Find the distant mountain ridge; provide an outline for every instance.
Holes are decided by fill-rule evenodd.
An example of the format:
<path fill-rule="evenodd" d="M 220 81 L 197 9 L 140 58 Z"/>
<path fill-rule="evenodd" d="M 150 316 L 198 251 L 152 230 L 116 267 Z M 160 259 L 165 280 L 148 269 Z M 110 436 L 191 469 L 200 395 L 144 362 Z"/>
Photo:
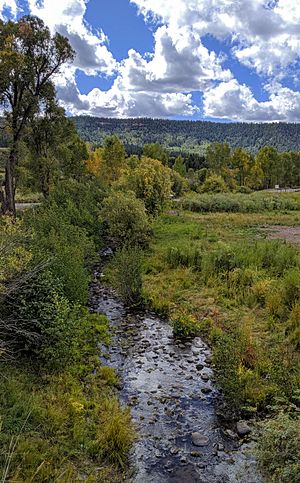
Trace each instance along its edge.
<path fill-rule="evenodd" d="M 158 142 L 169 148 L 172 152 L 183 152 L 203 155 L 207 144 L 214 142 L 227 142 L 232 148 L 242 147 L 254 153 L 264 146 L 269 145 L 273 146 L 280 151 L 300 151 L 300 124 L 280 123 L 226 123 L 203 121 L 184 121 L 144 118 L 125 119 L 109 118 L 98 118 L 86 116 L 72 117 L 83 139 L 95 145 L 101 145 L 105 137 L 112 134 L 117 134 L 132 151 L 141 149 L 144 144 Z"/>

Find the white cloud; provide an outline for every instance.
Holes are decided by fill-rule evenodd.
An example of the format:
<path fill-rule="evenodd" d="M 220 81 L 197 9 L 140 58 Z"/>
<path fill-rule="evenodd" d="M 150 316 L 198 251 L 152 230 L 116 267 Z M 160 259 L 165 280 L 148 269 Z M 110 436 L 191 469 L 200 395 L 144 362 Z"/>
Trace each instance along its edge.
<path fill-rule="evenodd" d="M 220 84 L 206 93 L 204 97 L 204 111 L 206 116 L 245 121 L 285 121 L 294 122 L 300 119 L 300 93 L 277 84 L 266 86 L 271 98 L 267 101 L 260 102 L 255 99 L 249 87 L 244 84 L 239 84 L 235 79 L 228 82 Z"/>
<path fill-rule="evenodd" d="M 72 46 L 75 50 L 77 54 L 74 64 L 77 68 L 84 70 L 88 75 L 92 75 L 101 72 L 108 75 L 112 75 L 117 67 L 117 63 L 105 44 L 107 40 L 104 34 L 101 30 L 94 33 L 84 20 L 84 16 L 87 8 L 86 1 L 82 0 L 44 0 L 41 2 L 38 0 L 28 0 L 31 13 L 38 16 L 43 19 L 53 32 L 56 31 L 68 37 Z"/>
<path fill-rule="evenodd" d="M 108 91 L 102 91 L 96 87 L 86 95 L 81 94 L 76 84 L 75 78 L 76 68 L 66 69 L 58 82 L 57 87 L 58 96 L 65 108 L 74 115 L 84 114 L 97 116 L 112 117 L 138 117 L 142 116 L 159 117 L 166 117 L 176 115 L 180 113 L 187 116 L 193 115 L 197 109 L 192 103 L 191 94 L 173 93 L 156 93 L 144 91 L 129 91 L 124 88 L 121 77 L 117 77 L 112 86 Z"/>
<path fill-rule="evenodd" d="M 253 121 L 284 120 L 300 120 L 299 93 L 283 86 L 283 79 L 300 59 L 300 15 L 299 0 L 124 0 L 136 5 L 146 21 L 154 25 L 153 52 L 143 56 L 132 48 L 128 53 L 128 57 L 117 63 L 108 47 L 108 40 L 102 30 L 92 29 L 84 19 L 89 0 L 28 0 L 31 13 L 40 16 L 53 32 L 57 31 L 68 37 L 77 55 L 73 66 L 65 68 L 57 81 L 57 91 L 62 103 L 70 113 L 118 117 L 191 115 L 199 110 L 192 101 L 191 92 L 203 92 L 204 106 L 204 115 L 222 118 Z M 262 76 L 269 99 L 263 103 L 256 100 L 249 86 L 239 83 L 228 68 L 224 66 L 225 56 L 205 47 L 203 37 L 208 34 L 223 42 L 234 58 Z M 112 87 L 106 91 L 97 88 L 85 95 L 81 94 L 76 83 L 76 71 L 79 69 L 88 75 L 100 75 L 113 76 L 114 80 Z M 0 16 L 5 4 L 15 15 L 16 9 L 15 0 L 0 0 Z"/>
<path fill-rule="evenodd" d="M 193 32 L 201 37 L 206 34 L 210 34 L 220 39 L 229 38 L 234 44 L 233 51 L 240 62 L 254 68 L 260 73 L 270 75 L 282 71 L 292 62 L 299 58 L 300 52 L 300 15 L 299 0 L 278 0 L 278 2 L 272 2 L 265 0 L 166 0 L 162 2 L 158 0 L 130 0 L 137 5 L 141 13 L 149 20 L 152 16 L 160 19 L 174 30 L 184 25 L 189 26 Z"/>
<path fill-rule="evenodd" d="M 15 0 L 0 0 L 0 19 L 4 20 L 4 10 L 7 9 L 8 9 L 13 17 L 15 17 L 17 12 L 17 5 Z"/>

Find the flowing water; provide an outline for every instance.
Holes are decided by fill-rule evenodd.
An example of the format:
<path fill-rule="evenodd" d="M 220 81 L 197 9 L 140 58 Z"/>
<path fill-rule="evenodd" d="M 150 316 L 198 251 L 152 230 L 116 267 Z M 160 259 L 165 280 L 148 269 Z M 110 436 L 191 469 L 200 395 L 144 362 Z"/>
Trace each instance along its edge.
<path fill-rule="evenodd" d="M 200 337 L 185 343 L 174 340 L 170 325 L 152 313 L 131 313 L 112 291 L 102 286 L 100 268 L 95 273 L 95 279 L 91 287 L 91 297 L 90 304 L 93 311 L 106 314 L 110 322 L 112 337 L 112 343 L 109 348 L 101 347 L 102 363 L 116 369 L 121 381 L 119 395 L 121 402 L 130 406 L 138 437 L 131 454 L 130 461 L 134 474 L 128 481 L 136 483 L 220 483 L 225 482 L 260 483 L 262 479 L 257 472 L 254 458 L 251 454 L 252 442 L 241 443 L 234 432 L 223 427 L 216 416 L 219 396 L 214 384 L 210 350 Z"/>

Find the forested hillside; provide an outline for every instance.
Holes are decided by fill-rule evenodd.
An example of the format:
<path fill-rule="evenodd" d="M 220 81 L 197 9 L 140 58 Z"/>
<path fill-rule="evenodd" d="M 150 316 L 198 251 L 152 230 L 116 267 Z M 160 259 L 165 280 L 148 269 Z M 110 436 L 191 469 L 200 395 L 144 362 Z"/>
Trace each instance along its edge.
<path fill-rule="evenodd" d="M 215 123 L 203 121 L 177 121 L 145 118 L 129 119 L 98 118 L 82 116 L 73 118 L 80 134 L 83 139 L 95 145 L 101 145 L 106 135 L 117 134 L 132 152 L 138 152 L 145 143 L 159 142 L 174 152 L 204 154 L 206 145 L 215 142 L 227 142 L 232 147 L 242 147 L 256 153 L 264 145 L 272 145 L 280 151 L 300 151 L 300 125 L 283 123 L 256 124 L 238 123 Z"/>

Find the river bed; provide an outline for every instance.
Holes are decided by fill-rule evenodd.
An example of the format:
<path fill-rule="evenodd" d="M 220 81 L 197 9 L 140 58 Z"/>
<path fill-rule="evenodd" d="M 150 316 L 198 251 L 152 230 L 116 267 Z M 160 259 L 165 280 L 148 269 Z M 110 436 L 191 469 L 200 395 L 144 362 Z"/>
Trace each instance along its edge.
<path fill-rule="evenodd" d="M 241 441 L 233 430 L 223 427 L 217 416 L 217 411 L 220 395 L 214 383 L 210 349 L 200 337 L 184 343 L 173 338 L 171 325 L 153 313 L 142 313 L 130 312 L 112 290 L 101 285 L 101 268 L 95 271 L 95 277 L 91 287 L 90 305 L 92 310 L 106 315 L 109 319 L 112 337 L 111 347 L 101 347 L 102 363 L 115 368 L 120 378 L 119 397 L 122 403 L 130 406 L 132 416 L 137 432 L 137 439 L 130 456 L 130 463 L 133 474 L 128 481 L 135 483 L 223 483 L 231 482 L 252 483 L 259 483 L 263 481 L 257 471 L 255 460 L 252 453 L 254 443 L 250 441 Z"/>

